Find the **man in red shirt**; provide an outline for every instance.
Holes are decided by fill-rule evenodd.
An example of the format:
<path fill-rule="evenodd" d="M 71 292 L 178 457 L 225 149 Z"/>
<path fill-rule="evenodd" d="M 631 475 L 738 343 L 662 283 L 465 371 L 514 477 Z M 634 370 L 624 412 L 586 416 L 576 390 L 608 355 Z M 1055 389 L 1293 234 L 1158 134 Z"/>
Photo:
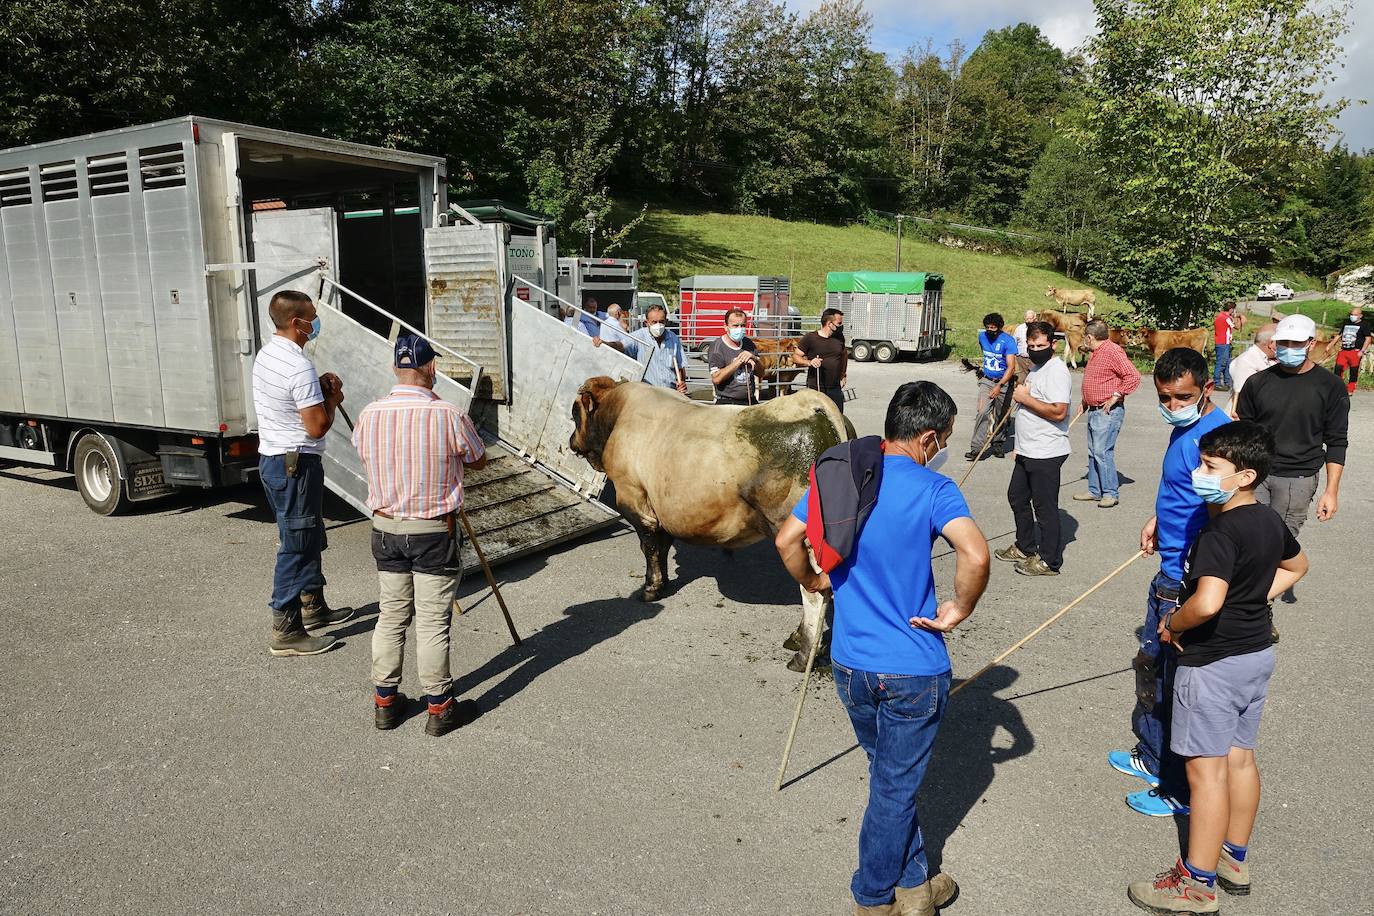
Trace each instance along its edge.
<path fill-rule="evenodd" d="M 1232 383 L 1230 368 L 1233 334 L 1236 329 L 1244 325 L 1245 315 L 1235 315 L 1235 302 L 1228 300 L 1222 304 L 1222 308 L 1214 318 L 1214 341 L 1216 352 L 1214 375 L 1214 386 L 1217 391 L 1230 391 Z"/>
<path fill-rule="evenodd" d="M 1091 352 L 1082 380 L 1080 413 L 1088 412 L 1088 491 L 1075 494 L 1073 498 L 1079 501 L 1095 501 L 1101 508 L 1110 508 L 1119 504 L 1119 481 L 1114 461 L 1115 444 L 1124 421 L 1124 399 L 1138 388 L 1142 377 L 1121 346 L 1111 341 L 1106 323 L 1098 318 L 1086 324 L 1084 342 Z"/>

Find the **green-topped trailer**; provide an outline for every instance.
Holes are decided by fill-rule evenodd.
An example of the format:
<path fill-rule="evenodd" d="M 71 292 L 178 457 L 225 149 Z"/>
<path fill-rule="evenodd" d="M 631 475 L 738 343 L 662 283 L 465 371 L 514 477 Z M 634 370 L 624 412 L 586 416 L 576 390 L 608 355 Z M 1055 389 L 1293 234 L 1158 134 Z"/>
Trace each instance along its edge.
<path fill-rule="evenodd" d="M 948 353 L 941 301 L 944 277 L 934 273 L 854 271 L 827 273 L 826 307 L 840 309 L 844 314 L 845 335 L 853 359 L 860 362 L 872 360 L 887 363 L 894 362 L 900 352 L 911 352 L 920 357 L 944 358 Z"/>

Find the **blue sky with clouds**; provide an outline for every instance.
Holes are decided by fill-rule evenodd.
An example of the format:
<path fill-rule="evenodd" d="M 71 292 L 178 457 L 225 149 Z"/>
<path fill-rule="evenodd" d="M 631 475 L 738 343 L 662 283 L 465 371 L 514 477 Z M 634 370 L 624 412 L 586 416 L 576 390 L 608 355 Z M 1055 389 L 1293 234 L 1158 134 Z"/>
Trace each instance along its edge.
<path fill-rule="evenodd" d="M 1036 24 L 1054 44 L 1067 50 L 1077 46 L 1089 36 L 1095 27 L 1092 0 L 865 0 L 866 7 L 874 19 L 874 46 L 896 59 L 904 50 L 932 39 L 940 49 L 957 37 L 971 50 L 987 30 L 1026 21 Z M 1334 97 L 1374 98 L 1374 0 L 1355 0 L 1352 29 L 1345 38 L 1346 64 L 1329 90 Z M 1350 106 L 1337 123 L 1347 142 L 1353 149 L 1374 148 L 1374 104 Z M 791 8 L 804 12 L 819 6 L 821 0 L 785 0 Z"/>

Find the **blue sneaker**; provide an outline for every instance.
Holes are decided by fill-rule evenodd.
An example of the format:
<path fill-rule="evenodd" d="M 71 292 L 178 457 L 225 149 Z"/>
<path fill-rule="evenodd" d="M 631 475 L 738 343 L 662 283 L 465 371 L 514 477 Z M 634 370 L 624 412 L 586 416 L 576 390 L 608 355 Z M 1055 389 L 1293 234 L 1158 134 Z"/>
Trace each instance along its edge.
<path fill-rule="evenodd" d="M 1113 751 L 1108 754 L 1108 761 L 1111 767 L 1124 774 L 1137 777 L 1145 781 L 1152 787 L 1158 787 L 1159 783 L 1158 777 L 1149 772 L 1136 751 Z"/>
<path fill-rule="evenodd" d="M 1148 789 L 1126 795 L 1126 802 L 1130 808 L 1146 816 L 1157 817 L 1185 816 L 1189 814 L 1190 810 L 1189 806 L 1181 803 L 1172 797 L 1161 793 L 1156 789 Z"/>

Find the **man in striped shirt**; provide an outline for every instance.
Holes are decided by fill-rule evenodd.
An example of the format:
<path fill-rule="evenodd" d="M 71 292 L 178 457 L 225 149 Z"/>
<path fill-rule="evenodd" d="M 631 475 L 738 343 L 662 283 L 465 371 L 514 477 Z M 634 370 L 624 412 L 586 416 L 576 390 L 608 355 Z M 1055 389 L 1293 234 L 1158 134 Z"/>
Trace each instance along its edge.
<path fill-rule="evenodd" d="M 407 699 L 399 692 L 406 631 L 413 616 L 416 624 L 418 672 L 428 705 L 427 733 L 439 737 L 477 718 L 475 701 L 458 702 L 453 696 L 449 661 L 452 603 L 461 574 L 461 543 L 455 520 L 463 502 L 463 467 L 479 469 L 486 465 L 485 446 L 471 421 L 458 407 L 439 398 L 433 391 L 436 370 L 434 350 L 422 336 L 406 334 L 395 341 L 394 365 L 397 382 L 389 394 L 362 409 L 352 438 L 368 476 L 368 506 L 373 514 L 372 550 L 379 572 L 379 613 L 372 639 L 375 725 L 380 729 L 394 729 L 406 716 Z"/>
<path fill-rule="evenodd" d="M 1084 343 L 1092 353 L 1085 367 L 1082 382 L 1080 413 L 1087 412 L 1088 464 L 1088 491 L 1075 494 L 1073 500 L 1097 502 L 1099 507 L 1110 508 L 1119 505 L 1119 479 L 1114 460 L 1115 445 L 1124 421 L 1124 400 L 1140 386 L 1141 375 L 1121 346 L 1109 340 L 1109 330 L 1105 322 L 1099 319 L 1088 322 L 1085 330 Z"/>

